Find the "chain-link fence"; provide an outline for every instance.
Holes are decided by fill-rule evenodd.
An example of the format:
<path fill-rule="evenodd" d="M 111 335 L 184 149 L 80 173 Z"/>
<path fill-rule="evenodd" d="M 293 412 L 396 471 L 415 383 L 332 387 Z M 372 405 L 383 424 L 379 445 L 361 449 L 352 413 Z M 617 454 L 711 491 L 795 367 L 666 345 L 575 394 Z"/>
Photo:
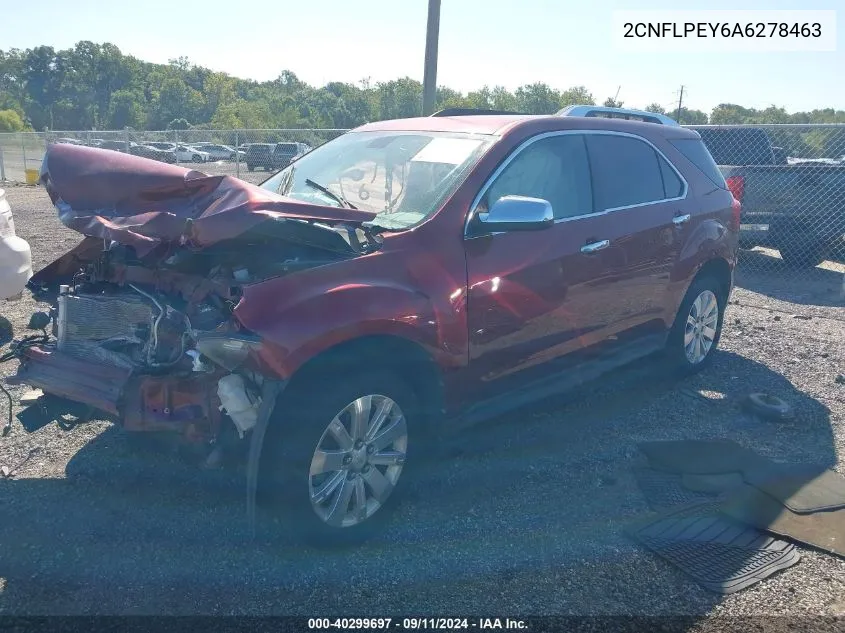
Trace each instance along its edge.
<path fill-rule="evenodd" d="M 824 287 L 836 286 L 840 295 L 845 293 L 842 281 L 845 277 L 845 125 L 807 125 L 689 126 L 699 132 L 736 197 L 742 202 L 741 259 L 738 274 L 739 282 L 764 289 L 771 282 L 790 287 L 799 295 L 817 281 Z M 26 182 L 26 170 L 39 170 L 46 146 L 56 142 L 76 143 L 131 153 L 167 162 L 192 166 L 210 174 L 228 174 L 256 183 L 289 163 L 292 159 L 347 131 L 339 129 L 209 130 L 193 128 L 189 130 L 139 131 L 134 130 L 0 134 L 0 180 Z"/>
<path fill-rule="evenodd" d="M 144 131 L 127 130 L 111 131 L 60 131 L 41 133 L 0 133 L 0 180 L 15 182 L 27 182 L 27 170 L 38 172 L 46 149 L 52 143 L 71 143 L 125 152 L 169 163 L 197 167 L 206 173 L 231 175 L 255 182 L 266 177 L 266 173 L 282 168 L 295 157 L 344 133 L 342 129 L 207 130 L 193 128 L 188 130 Z"/>
<path fill-rule="evenodd" d="M 773 125 L 688 126 L 698 131 L 724 176 L 729 187 L 742 204 L 740 263 L 737 272 L 738 284 L 766 295 L 797 302 L 841 303 L 845 295 L 845 125 Z"/>

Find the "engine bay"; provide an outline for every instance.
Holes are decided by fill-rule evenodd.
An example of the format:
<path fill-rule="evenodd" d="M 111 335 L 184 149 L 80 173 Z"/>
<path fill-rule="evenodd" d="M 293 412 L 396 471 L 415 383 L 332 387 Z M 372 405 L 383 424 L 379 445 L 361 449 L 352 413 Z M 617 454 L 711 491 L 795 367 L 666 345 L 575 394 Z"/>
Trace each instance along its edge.
<path fill-rule="evenodd" d="M 255 425 L 264 377 L 245 359 L 262 344 L 231 315 L 245 285 L 346 259 L 356 254 L 338 232 L 309 229 L 303 235 L 325 243 L 285 242 L 281 249 L 279 239 L 255 231 L 197 252 L 182 248 L 152 258 L 138 258 L 131 247 L 112 242 L 77 259 L 74 273 L 66 274 L 51 299 L 51 311 L 33 319 L 53 330 L 48 342 L 20 351 L 21 366 L 10 382 L 38 387 L 47 393 L 112 414 L 127 431 L 174 431 L 193 444 L 215 444 L 226 430 L 242 438 Z"/>

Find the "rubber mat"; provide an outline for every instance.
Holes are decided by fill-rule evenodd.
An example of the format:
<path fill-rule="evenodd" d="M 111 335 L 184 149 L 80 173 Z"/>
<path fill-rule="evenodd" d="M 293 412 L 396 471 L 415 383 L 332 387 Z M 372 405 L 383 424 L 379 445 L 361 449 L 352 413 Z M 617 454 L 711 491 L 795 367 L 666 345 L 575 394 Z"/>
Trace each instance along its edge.
<path fill-rule="evenodd" d="M 804 514 L 795 513 L 784 507 L 777 501 L 753 486 L 743 485 L 739 490 L 729 496 L 722 504 L 722 513 L 734 519 L 767 531 L 823 550 L 841 557 L 845 557 L 845 509 Z"/>
<path fill-rule="evenodd" d="M 811 513 L 836 509 L 845 507 L 845 478 L 836 472 L 819 465 L 805 464 L 780 464 L 771 461 L 768 467 L 759 467 L 743 472 L 743 478 L 747 483 L 764 492 L 795 513 Z"/>
<path fill-rule="evenodd" d="M 726 440 L 679 440 L 677 441 L 664 441 L 646 442 L 638 444 L 638 448 L 648 459 L 652 467 L 658 469 L 679 474 L 689 474 L 706 475 L 739 472 L 762 461 L 768 463 L 768 460 L 732 441 Z"/>
<path fill-rule="evenodd" d="M 724 494 L 745 483 L 740 473 L 724 473 L 726 474 L 704 475 L 685 474 L 681 476 L 681 484 L 688 490 L 701 493 L 718 494 Z"/>
<path fill-rule="evenodd" d="M 718 503 L 708 502 L 666 512 L 630 530 L 630 535 L 647 548 L 674 565 L 705 588 L 721 594 L 730 594 L 750 586 L 781 570 L 796 564 L 800 559 L 800 554 L 794 545 L 772 537 L 720 514 Z"/>
<path fill-rule="evenodd" d="M 651 509 L 658 511 L 715 499 L 713 495 L 690 490 L 682 485 L 682 479 L 680 475 L 655 470 L 645 467 L 633 469 L 639 487 L 646 501 Z"/>
<path fill-rule="evenodd" d="M 684 440 L 641 443 L 639 447 L 654 468 L 673 473 L 691 475 L 710 475 L 734 473 L 741 473 L 743 480 L 766 493 L 794 512 L 806 513 L 845 508 L 845 477 L 820 465 L 778 463 L 763 457 L 733 442 L 721 440 Z"/>

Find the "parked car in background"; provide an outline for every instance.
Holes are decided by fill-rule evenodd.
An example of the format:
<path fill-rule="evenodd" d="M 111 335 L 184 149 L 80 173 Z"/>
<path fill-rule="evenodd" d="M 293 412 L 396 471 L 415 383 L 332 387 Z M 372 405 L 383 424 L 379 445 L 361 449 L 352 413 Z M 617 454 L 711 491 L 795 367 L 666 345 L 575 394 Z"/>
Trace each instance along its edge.
<path fill-rule="evenodd" d="M 26 241 L 16 235 L 13 215 L 4 190 L 0 188 L 0 300 L 12 300 L 20 298 L 22 292 L 25 288 L 33 273 L 30 247 Z"/>
<path fill-rule="evenodd" d="M 77 145 L 84 145 L 84 142 L 78 139 L 72 138 L 68 138 L 58 138 L 53 142 L 57 143 Z"/>
<path fill-rule="evenodd" d="M 209 159 L 214 161 L 221 160 L 229 160 L 233 161 L 240 156 L 242 159 L 245 155 L 245 152 L 240 152 L 231 147 L 226 145 L 205 143 L 207 144 L 198 144 L 194 146 L 196 149 L 206 153 L 209 155 Z"/>
<path fill-rule="evenodd" d="M 260 168 L 269 171 L 273 169 L 273 156 L 274 144 L 266 143 L 251 143 L 245 153 L 244 160 L 246 162 L 248 171 L 253 171 Z"/>
<path fill-rule="evenodd" d="M 126 141 L 105 140 L 100 143 L 99 148 L 122 152 L 126 152 Z"/>
<path fill-rule="evenodd" d="M 174 151 L 178 162 L 186 162 L 199 163 L 208 162 L 210 158 L 208 153 L 186 145 L 177 145 Z"/>
<path fill-rule="evenodd" d="M 177 156 L 173 151 L 163 150 L 147 145 L 131 142 L 130 144 L 129 153 L 133 155 L 151 159 L 166 163 L 172 164 L 177 162 Z"/>
<path fill-rule="evenodd" d="M 88 238 L 33 278 L 32 287 L 50 290 L 58 342 L 26 349 L 11 384 L 24 384 L 107 412 L 129 431 L 170 432 L 204 450 L 210 464 L 224 451 L 245 456 L 250 508 L 257 498 L 286 526 L 319 543 L 358 541 L 382 525 L 404 493 L 429 439 L 459 423 L 476 422 L 578 385 L 656 351 L 678 375 L 699 371 L 714 359 L 737 258 L 740 207 L 697 133 L 679 126 L 580 116 L 467 115 L 384 121 L 365 125 L 316 148 L 258 186 L 233 178 L 186 178 L 188 170 L 71 146 L 53 145 L 44 157 L 51 200 L 60 200 L 60 221 Z M 143 169 L 144 180 L 127 187 L 126 173 Z M 102 212 L 90 214 L 92 194 Z"/>
<path fill-rule="evenodd" d="M 159 149 L 167 151 L 175 151 L 177 147 L 177 143 L 165 142 L 149 142 L 145 145 Z"/>
<path fill-rule="evenodd" d="M 785 263 L 797 267 L 813 267 L 823 261 L 829 253 L 845 237 L 845 165 L 813 161 L 789 161 L 786 151 L 773 146 L 766 129 L 743 126 L 720 126 L 697 129 L 734 195 L 743 204 L 743 224 L 740 238 L 744 246 L 762 245 L 777 248 Z"/>
<path fill-rule="evenodd" d="M 312 148 L 304 143 L 294 142 L 282 142 L 276 144 L 273 150 L 271 162 L 272 169 L 280 169 L 285 167 L 293 161 L 309 152 Z"/>

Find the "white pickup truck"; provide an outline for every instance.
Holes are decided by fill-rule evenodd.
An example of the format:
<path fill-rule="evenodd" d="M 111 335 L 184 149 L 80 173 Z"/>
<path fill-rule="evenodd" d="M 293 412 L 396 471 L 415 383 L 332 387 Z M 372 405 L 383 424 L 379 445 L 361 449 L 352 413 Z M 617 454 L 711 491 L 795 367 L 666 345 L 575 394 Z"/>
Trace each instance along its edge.
<path fill-rule="evenodd" d="M 0 300 L 15 300 L 20 298 L 23 291 L 32 274 L 31 252 L 28 243 L 16 235 L 11 208 L 6 198 L 5 191 L 0 188 Z"/>

